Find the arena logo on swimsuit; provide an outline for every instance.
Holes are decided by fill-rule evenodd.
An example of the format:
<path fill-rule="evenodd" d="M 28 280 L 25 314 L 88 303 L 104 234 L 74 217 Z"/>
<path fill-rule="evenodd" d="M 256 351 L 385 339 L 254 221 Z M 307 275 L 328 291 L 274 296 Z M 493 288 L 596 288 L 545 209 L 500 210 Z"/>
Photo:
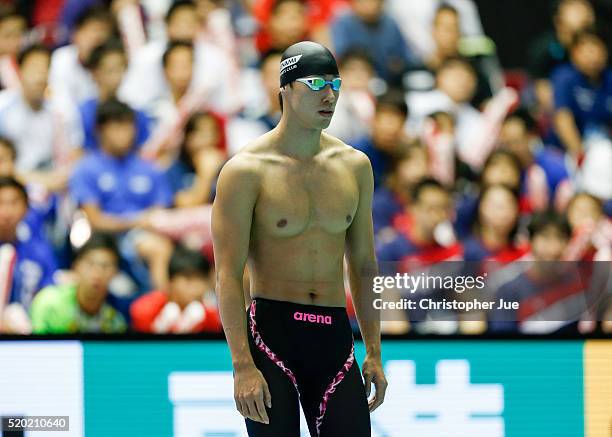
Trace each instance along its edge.
<path fill-rule="evenodd" d="M 303 321 L 307 322 L 324 324 L 331 325 L 332 323 L 332 317 L 330 316 L 317 315 L 309 313 L 305 313 L 297 311 L 294 314 L 294 319 L 299 321 Z"/>

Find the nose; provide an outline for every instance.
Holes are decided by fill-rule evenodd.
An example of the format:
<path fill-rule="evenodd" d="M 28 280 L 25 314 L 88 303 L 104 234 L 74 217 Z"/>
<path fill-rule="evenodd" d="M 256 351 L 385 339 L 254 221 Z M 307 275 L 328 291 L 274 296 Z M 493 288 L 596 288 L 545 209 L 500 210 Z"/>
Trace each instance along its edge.
<path fill-rule="evenodd" d="M 332 88 L 330 84 L 328 84 L 323 90 L 324 98 L 322 99 L 326 102 L 334 102 L 336 99 L 336 95 Z"/>

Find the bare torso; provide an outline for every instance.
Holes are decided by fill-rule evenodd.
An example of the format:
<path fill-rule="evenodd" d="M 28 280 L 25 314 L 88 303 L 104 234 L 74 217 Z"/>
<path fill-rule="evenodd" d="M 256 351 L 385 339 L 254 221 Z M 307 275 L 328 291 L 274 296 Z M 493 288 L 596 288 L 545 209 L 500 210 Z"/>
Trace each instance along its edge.
<path fill-rule="evenodd" d="M 255 166 L 260 177 L 259 190 L 253 213 L 249 244 L 248 261 L 251 297 L 259 297 L 300 303 L 331 306 L 345 306 L 343 267 L 346 232 L 355 217 L 359 200 L 359 186 L 353 166 L 359 152 L 333 138 L 323 134 L 321 141 L 321 151 L 312 158 L 298 159 L 277 152 L 267 137 L 239 152 Z"/>

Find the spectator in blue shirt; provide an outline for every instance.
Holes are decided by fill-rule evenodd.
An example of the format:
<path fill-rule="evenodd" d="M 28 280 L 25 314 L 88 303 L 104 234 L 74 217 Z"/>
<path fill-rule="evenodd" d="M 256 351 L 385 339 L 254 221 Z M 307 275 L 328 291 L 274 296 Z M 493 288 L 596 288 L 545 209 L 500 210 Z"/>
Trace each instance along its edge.
<path fill-rule="evenodd" d="M 131 268 L 140 259 L 144 260 L 150 269 L 152 284 L 147 283 L 147 274 L 132 272 L 142 288 L 153 285 L 159 287 L 165 286 L 167 281 L 167 263 L 172 251 L 172 242 L 166 238 L 142 229 L 148 226 L 148 215 L 156 209 L 167 207 L 172 203 L 172 195 L 166 179 L 161 172 L 150 163 L 141 159 L 134 151 L 135 126 L 134 122 L 135 116 L 131 108 L 114 98 L 100 105 L 97 112 L 97 124 L 101 150 L 86 157 L 79 163 L 70 180 L 70 193 L 79 206 L 84 210 L 91 225 L 96 230 L 116 233 L 120 235 L 119 244 L 123 256 L 133 262 Z"/>
<path fill-rule="evenodd" d="M 49 192 L 45 187 L 38 183 L 28 181 L 25 185 L 28 196 L 28 202 L 29 206 L 27 214 L 22 221 L 21 226 L 28 228 L 29 233 L 46 241 L 45 225 L 54 219 L 59 199 L 58 194 Z M 16 169 L 17 151 L 13 143 L 6 138 L 0 137 L 0 177 L 10 177 L 23 178 L 16 175 Z"/>
<path fill-rule="evenodd" d="M 422 145 L 416 143 L 408 145 L 402 155 L 393 162 L 392 172 L 386 180 L 384 184 L 380 186 L 374 191 L 372 208 L 373 224 L 375 235 L 384 229 L 393 226 L 394 219 L 399 215 L 403 213 L 410 202 L 410 197 L 413 187 L 422 179 L 429 175 L 428 164 L 428 157 L 427 152 Z"/>
<path fill-rule="evenodd" d="M 91 73 L 97 88 L 98 96 L 84 101 L 80 104 L 79 109 L 84 137 L 83 148 L 89 152 L 100 149 L 96 129 L 96 113 L 99 103 L 116 97 L 118 89 L 124 76 L 127 66 L 127 58 L 122 43 L 117 40 L 111 39 L 93 49 L 86 65 Z M 135 143 L 137 147 L 143 144 L 149 137 L 149 120 L 144 112 L 135 110 L 136 134 Z"/>
<path fill-rule="evenodd" d="M 45 240 L 34 235 L 23 222 L 28 210 L 28 197 L 25 187 L 13 177 L 0 176 L 0 261 L 2 270 L 7 272 L 9 276 L 1 278 L 0 283 L 9 289 L 0 289 L 0 298 L 9 303 L 17 303 L 28 309 L 35 294 L 42 288 L 53 283 L 53 276 L 57 268 L 53 252 L 49 244 Z"/>
<path fill-rule="evenodd" d="M 372 125 L 372 133 L 370 137 L 363 138 L 355 143 L 353 147 L 365 153 L 371 161 L 374 177 L 375 188 L 378 188 L 390 172 L 394 158 L 398 157 L 402 154 L 404 147 L 408 142 L 404 135 L 404 127 L 408 113 L 408 108 L 402 92 L 392 90 L 380 97 L 377 101 L 375 113 Z"/>
<path fill-rule="evenodd" d="M 565 163 L 564 154 L 558 148 L 544 146 L 536 131 L 536 122 L 526 109 L 520 108 L 508 116 L 502 125 L 500 133 L 500 141 L 502 148 L 506 147 L 516 155 L 520 162 L 522 171 L 521 180 L 521 193 L 532 199 L 537 195 L 542 198 L 544 204 L 542 208 L 537 205 L 530 205 L 530 210 L 537 209 L 545 209 L 555 201 L 556 192 L 561 183 L 568 180 L 569 176 Z M 533 190 L 530 186 L 529 180 L 534 172 L 542 174 L 545 180 L 540 193 L 532 193 Z"/>
<path fill-rule="evenodd" d="M 606 45 L 600 37 L 592 31 L 585 31 L 577 34 L 574 39 L 570 48 L 571 65 L 560 67 L 554 72 L 552 77 L 555 105 L 555 127 L 563 144 L 573 156 L 579 158 L 584 151 L 584 144 L 589 141 L 589 137 L 600 137 L 609 138 L 612 125 L 612 105 L 610 101 L 612 97 L 612 69 L 607 67 L 607 59 L 608 55 Z"/>
<path fill-rule="evenodd" d="M 403 75 L 412 61 L 413 56 L 395 20 L 384 12 L 384 0 L 351 0 L 352 10 L 338 17 L 331 25 L 331 35 L 336 54 L 342 58 L 349 49 L 359 48 L 367 51 L 374 63 L 375 68 L 379 76 L 394 85 L 401 85 Z"/>

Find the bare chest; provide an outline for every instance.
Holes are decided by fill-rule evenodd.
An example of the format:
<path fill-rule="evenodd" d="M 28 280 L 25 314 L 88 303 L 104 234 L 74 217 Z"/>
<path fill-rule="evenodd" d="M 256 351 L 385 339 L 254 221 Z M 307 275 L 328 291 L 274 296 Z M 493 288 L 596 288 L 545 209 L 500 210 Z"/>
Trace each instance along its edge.
<path fill-rule="evenodd" d="M 272 166 L 265 172 L 255 210 L 255 225 L 262 228 L 269 234 L 288 237 L 298 235 L 312 228 L 319 228 L 330 233 L 338 233 L 347 229 L 351 224 L 358 206 L 359 188 L 354 176 L 348 167 L 340 162 L 327 162 L 308 165 L 284 165 Z"/>

